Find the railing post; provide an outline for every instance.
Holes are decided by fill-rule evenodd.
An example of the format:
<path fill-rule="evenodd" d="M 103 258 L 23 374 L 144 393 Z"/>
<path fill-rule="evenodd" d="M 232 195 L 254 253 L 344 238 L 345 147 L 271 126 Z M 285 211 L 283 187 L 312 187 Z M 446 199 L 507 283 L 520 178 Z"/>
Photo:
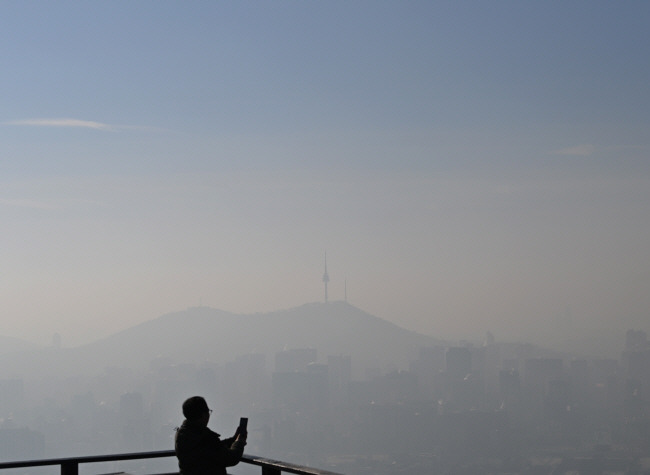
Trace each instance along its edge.
<path fill-rule="evenodd" d="M 272 467 L 263 465 L 262 468 L 262 475 L 281 475 L 281 470 L 275 467 Z"/>
<path fill-rule="evenodd" d="M 67 461 L 61 463 L 61 475 L 78 475 L 78 463 L 76 462 Z"/>

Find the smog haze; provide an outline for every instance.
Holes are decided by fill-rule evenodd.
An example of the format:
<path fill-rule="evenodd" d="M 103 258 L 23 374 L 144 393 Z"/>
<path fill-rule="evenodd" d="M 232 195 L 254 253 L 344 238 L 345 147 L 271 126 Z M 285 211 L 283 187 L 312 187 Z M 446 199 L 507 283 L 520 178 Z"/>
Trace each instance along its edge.
<path fill-rule="evenodd" d="M 327 253 L 329 300 L 346 300 L 364 311 L 412 331 L 439 338 L 481 340 L 488 330 L 499 340 L 521 340 L 560 348 L 617 352 L 625 329 L 649 330 L 650 236 L 650 124 L 648 2 L 374 2 L 242 2 L 5 2 L 0 5 L 2 114 L 0 121 L 1 300 L 0 335 L 48 345 L 56 332 L 66 347 L 84 344 L 171 312 L 202 305 L 242 315 L 281 310 L 325 299 L 322 278 Z"/>

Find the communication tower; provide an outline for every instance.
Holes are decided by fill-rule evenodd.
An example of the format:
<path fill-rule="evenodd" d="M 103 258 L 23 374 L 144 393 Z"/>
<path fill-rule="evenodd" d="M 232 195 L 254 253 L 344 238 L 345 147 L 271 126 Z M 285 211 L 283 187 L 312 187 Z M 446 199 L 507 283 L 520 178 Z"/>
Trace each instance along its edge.
<path fill-rule="evenodd" d="M 324 298 L 326 304 L 328 301 L 328 288 L 329 276 L 327 270 L 327 255 L 325 251 L 325 260 L 324 265 L 325 263 L 323 278 L 322 276 L 322 280 L 324 284 Z"/>

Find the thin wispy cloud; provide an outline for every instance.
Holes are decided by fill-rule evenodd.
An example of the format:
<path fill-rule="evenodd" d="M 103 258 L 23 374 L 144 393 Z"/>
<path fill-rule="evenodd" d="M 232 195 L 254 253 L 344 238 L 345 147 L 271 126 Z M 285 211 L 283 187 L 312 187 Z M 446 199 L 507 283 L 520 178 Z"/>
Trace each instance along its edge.
<path fill-rule="evenodd" d="M 572 147 L 570 147 L 554 151 L 553 153 L 557 155 L 576 156 L 582 156 L 584 157 L 592 155 L 596 149 L 593 145 L 589 144 L 583 144 Z"/>
<path fill-rule="evenodd" d="M 100 122 L 69 118 L 34 118 L 30 119 L 24 119 L 0 122 L 0 125 L 9 126 L 47 127 L 68 128 L 82 128 L 115 132 L 119 130 L 147 132 L 154 133 L 173 133 L 173 130 L 158 127 L 134 125 L 122 125 L 108 124 Z"/>
<path fill-rule="evenodd" d="M 110 131 L 115 130 L 114 126 L 100 122 L 68 118 L 33 118 L 31 119 L 23 119 L 3 122 L 3 125 L 22 126 L 47 127 L 76 128 L 85 128 Z"/>

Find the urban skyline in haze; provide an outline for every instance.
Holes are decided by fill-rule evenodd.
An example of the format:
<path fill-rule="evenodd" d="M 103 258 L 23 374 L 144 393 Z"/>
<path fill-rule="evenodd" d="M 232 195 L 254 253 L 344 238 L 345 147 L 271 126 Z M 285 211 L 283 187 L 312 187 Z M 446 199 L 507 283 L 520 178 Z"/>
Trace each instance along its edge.
<path fill-rule="evenodd" d="M 197 303 L 241 314 L 282 310 L 323 299 L 323 252 L 328 251 L 329 300 L 347 299 L 356 307 L 413 331 L 441 338 L 479 340 L 489 330 L 499 340 L 567 343 L 583 339 L 598 345 L 627 328 L 649 331 L 650 285 L 650 146 L 649 37 L 650 3 L 638 1 L 506 2 L 369 1 L 345 2 L 4 2 L 0 4 L 1 86 L 5 92 L 0 110 L 0 262 L 1 334 L 47 345 L 57 332 L 66 346 L 82 344 Z"/>

